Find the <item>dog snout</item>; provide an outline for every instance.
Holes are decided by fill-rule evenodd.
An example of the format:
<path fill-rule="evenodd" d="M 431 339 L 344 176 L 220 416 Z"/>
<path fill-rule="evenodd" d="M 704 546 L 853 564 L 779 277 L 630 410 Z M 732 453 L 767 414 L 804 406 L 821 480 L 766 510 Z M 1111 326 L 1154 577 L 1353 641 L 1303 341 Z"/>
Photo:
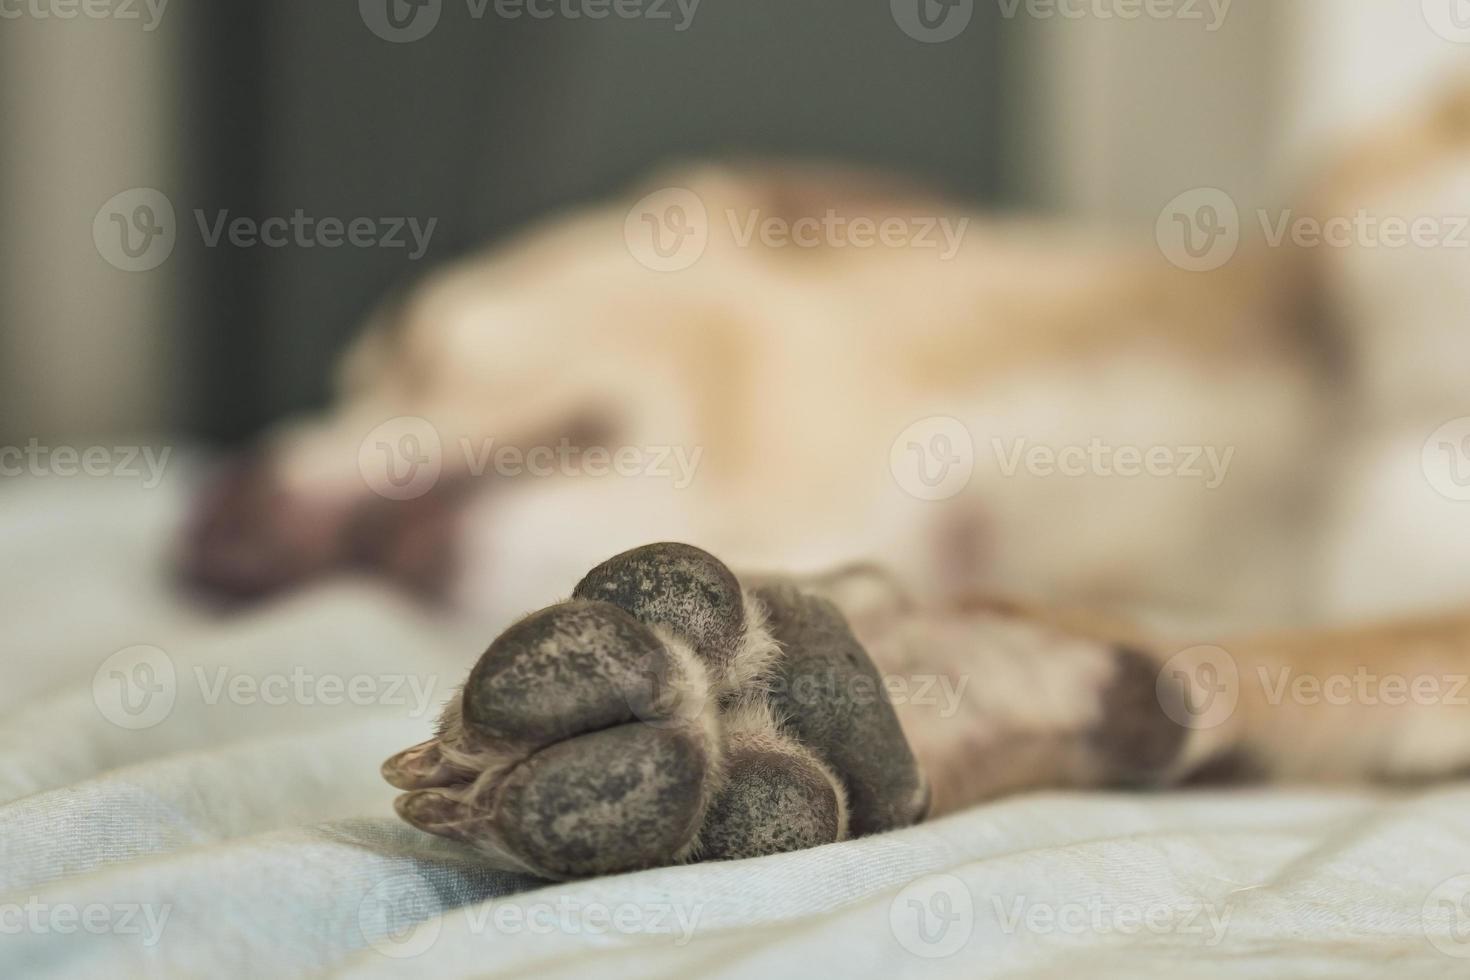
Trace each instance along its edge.
<path fill-rule="evenodd" d="M 186 584 L 217 597 L 242 601 L 259 600 L 331 574 L 366 571 L 380 574 L 412 594 L 435 601 L 449 593 L 458 565 L 459 520 L 467 489 L 453 480 L 414 500 L 390 500 L 361 489 L 289 486 L 281 477 L 275 456 L 259 449 L 225 462 L 201 490 L 183 534 L 178 562 L 180 576 Z"/>
<path fill-rule="evenodd" d="M 290 587 L 325 570 L 335 561 L 341 522 L 334 508 L 287 489 L 278 476 L 268 453 L 253 450 L 226 462 L 206 483 L 196 500 L 181 541 L 179 570 L 184 582 L 220 596 L 237 599 L 258 599 Z"/>

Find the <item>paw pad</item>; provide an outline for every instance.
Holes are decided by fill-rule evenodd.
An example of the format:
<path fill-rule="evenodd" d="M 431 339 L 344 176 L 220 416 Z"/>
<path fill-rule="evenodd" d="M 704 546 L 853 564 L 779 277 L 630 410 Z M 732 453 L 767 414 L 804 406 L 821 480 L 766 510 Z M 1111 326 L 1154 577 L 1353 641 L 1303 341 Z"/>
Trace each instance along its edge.
<path fill-rule="evenodd" d="M 469 843 L 500 863 L 555 879 L 612 873 L 702 857 L 739 858 L 803 848 L 909 824 L 923 812 L 923 782 L 890 703 L 880 697 L 878 673 L 834 606 L 783 584 L 747 594 L 729 569 L 708 553 L 686 545 L 658 544 L 624 553 L 598 566 L 578 584 L 570 600 L 525 617 L 493 641 L 472 671 L 461 696 L 447 707 L 436 739 L 400 753 L 384 764 L 385 779 L 408 792 L 398 800 L 399 815 L 421 829 Z M 866 683 L 875 697 L 849 696 Z"/>
<path fill-rule="evenodd" d="M 539 748 L 587 732 L 637 720 L 655 721 L 670 718 L 677 709 L 674 693 L 688 673 L 653 632 L 622 609 L 606 603 L 574 600 L 539 611 L 517 622 L 491 644 L 474 668 L 463 690 L 463 724 L 482 737 Z"/>
<path fill-rule="evenodd" d="M 573 597 L 612 603 L 645 623 L 664 625 L 687 642 L 718 676 L 724 675 L 737 655 L 745 633 L 746 617 L 742 588 L 733 573 L 713 555 L 689 545 L 670 543 L 647 546 L 618 555 L 591 570 L 573 590 Z"/>

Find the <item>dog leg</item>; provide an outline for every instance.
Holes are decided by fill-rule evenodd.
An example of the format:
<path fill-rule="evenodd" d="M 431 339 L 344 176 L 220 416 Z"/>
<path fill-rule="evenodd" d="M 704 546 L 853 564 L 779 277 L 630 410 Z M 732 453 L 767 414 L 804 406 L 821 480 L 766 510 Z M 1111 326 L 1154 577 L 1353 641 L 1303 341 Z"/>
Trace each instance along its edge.
<path fill-rule="evenodd" d="M 1224 640 L 1166 641 L 1115 622 L 998 602 L 920 606 L 874 569 L 851 569 L 816 578 L 736 577 L 713 556 L 686 545 L 662 544 L 627 551 L 590 571 L 567 601 L 520 620 L 491 644 L 445 712 L 436 737 L 385 762 L 384 778 L 404 791 L 397 812 L 420 829 L 465 842 L 503 865 L 554 878 L 575 878 L 699 859 L 750 857 L 822 844 L 896 828 L 1001 795 L 1030 789 L 1163 787 L 1225 775 L 1289 778 L 1428 778 L 1470 769 L 1470 725 L 1465 724 L 1463 679 L 1470 666 L 1470 616 L 1375 629 Z"/>
<path fill-rule="evenodd" d="M 801 582 L 802 588 L 828 597 L 845 612 L 883 676 L 886 698 L 892 703 L 932 791 L 931 813 L 938 815 L 1002 795 L 1031 789 L 1157 786 L 1176 782 L 1196 740 L 1216 738 L 1179 725 L 1173 704 L 1158 697 L 1159 655 L 1149 641 L 1125 625 L 989 600 L 927 607 L 909 598 L 873 569 L 855 569 Z"/>
<path fill-rule="evenodd" d="M 827 595 L 842 607 L 888 682 L 900 720 L 932 788 L 934 814 L 1024 789 L 1158 787 L 1226 781 L 1418 781 L 1470 773 L 1470 614 L 1455 614 L 1377 626 L 1236 637 L 1203 636 L 1164 638 L 1115 621 L 997 601 L 922 608 L 869 570 L 806 581 L 802 587 Z"/>
<path fill-rule="evenodd" d="M 1175 659 L 1194 671 L 1195 686 L 1214 675 L 1216 690 L 1229 698 L 1231 682 L 1238 691 L 1237 704 L 1228 714 L 1215 709 L 1219 741 L 1229 745 L 1227 758 L 1246 763 L 1262 777 L 1298 781 L 1422 781 L 1470 773 L 1470 614 L 1452 613 L 1358 628 L 1311 631 L 1222 640 L 1218 644 L 1193 647 Z"/>

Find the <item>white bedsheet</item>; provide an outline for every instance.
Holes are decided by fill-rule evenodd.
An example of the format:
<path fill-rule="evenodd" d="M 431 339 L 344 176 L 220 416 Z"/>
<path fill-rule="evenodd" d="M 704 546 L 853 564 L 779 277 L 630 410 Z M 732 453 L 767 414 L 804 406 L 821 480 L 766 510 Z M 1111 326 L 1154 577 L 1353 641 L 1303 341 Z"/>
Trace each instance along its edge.
<path fill-rule="evenodd" d="M 392 751 L 424 737 L 439 703 L 468 668 L 484 641 L 367 583 L 339 583 L 230 617 L 194 609 L 169 589 L 165 546 L 180 507 L 176 483 L 149 492 L 125 481 L 37 480 L 0 486 L 0 636 L 9 680 L 0 697 L 0 975 L 248 975 L 652 977 L 667 976 L 1381 977 L 1470 975 L 1470 788 L 1460 785 L 1406 793 L 1259 791 L 1140 796 L 1049 794 L 1016 798 L 902 833 L 761 860 L 670 869 L 555 886 L 480 868 L 470 854 L 398 823 L 376 767 Z"/>

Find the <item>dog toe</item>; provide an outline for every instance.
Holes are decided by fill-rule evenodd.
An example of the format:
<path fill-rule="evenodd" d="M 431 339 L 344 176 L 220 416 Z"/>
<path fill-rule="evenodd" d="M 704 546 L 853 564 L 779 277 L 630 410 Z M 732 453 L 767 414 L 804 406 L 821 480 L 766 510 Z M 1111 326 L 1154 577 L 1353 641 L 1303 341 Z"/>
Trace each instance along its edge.
<path fill-rule="evenodd" d="M 786 730 L 837 772 L 847 792 L 851 831 L 855 837 L 914 824 L 923 815 L 928 795 L 920 770 L 883 685 L 883 678 L 834 605 L 789 586 L 773 586 L 761 590 L 760 597 L 770 611 L 769 627 L 786 652 L 769 703 L 786 720 Z"/>
<path fill-rule="evenodd" d="M 735 747 L 728 750 L 725 782 L 710 804 L 701 839 L 700 857 L 713 860 L 745 858 L 793 851 L 835 842 L 846 836 L 846 815 L 842 789 L 830 772 L 794 744 L 769 743 Z"/>
<path fill-rule="evenodd" d="M 747 625 L 742 587 L 730 569 L 708 552 L 686 544 L 659 543 L 627 551 L 597 566 L 580 581 L 573 592 L 575 598 L 608 601 L 647 624 L 664 626 L 689 644 L 716 676 L 724 676 L 738 654 Z"/>
<path fill-rule="evenodd" d="M 620 872 L 666 864 L 678 859 L 693 842 L 703 817 L 709 750 L 694 733 L 634 723 L 570 739 L 537 753 L 513 771 L 496 794 L 496 824 L 505 843 L 529 863 L 557 877 L 576 877 Z"/>
<path fill-rule="evenodd" d="M 648 628 L 626 612 L 610 603 L 573 600 L 525 617 L 495 640 L 474 668 L 463 691 L 463 724 L 479 737 L 534 750 L 588 732 L 638 720 L 657 723 L 695 711 L 702 687 L 691 666 Z"/>

